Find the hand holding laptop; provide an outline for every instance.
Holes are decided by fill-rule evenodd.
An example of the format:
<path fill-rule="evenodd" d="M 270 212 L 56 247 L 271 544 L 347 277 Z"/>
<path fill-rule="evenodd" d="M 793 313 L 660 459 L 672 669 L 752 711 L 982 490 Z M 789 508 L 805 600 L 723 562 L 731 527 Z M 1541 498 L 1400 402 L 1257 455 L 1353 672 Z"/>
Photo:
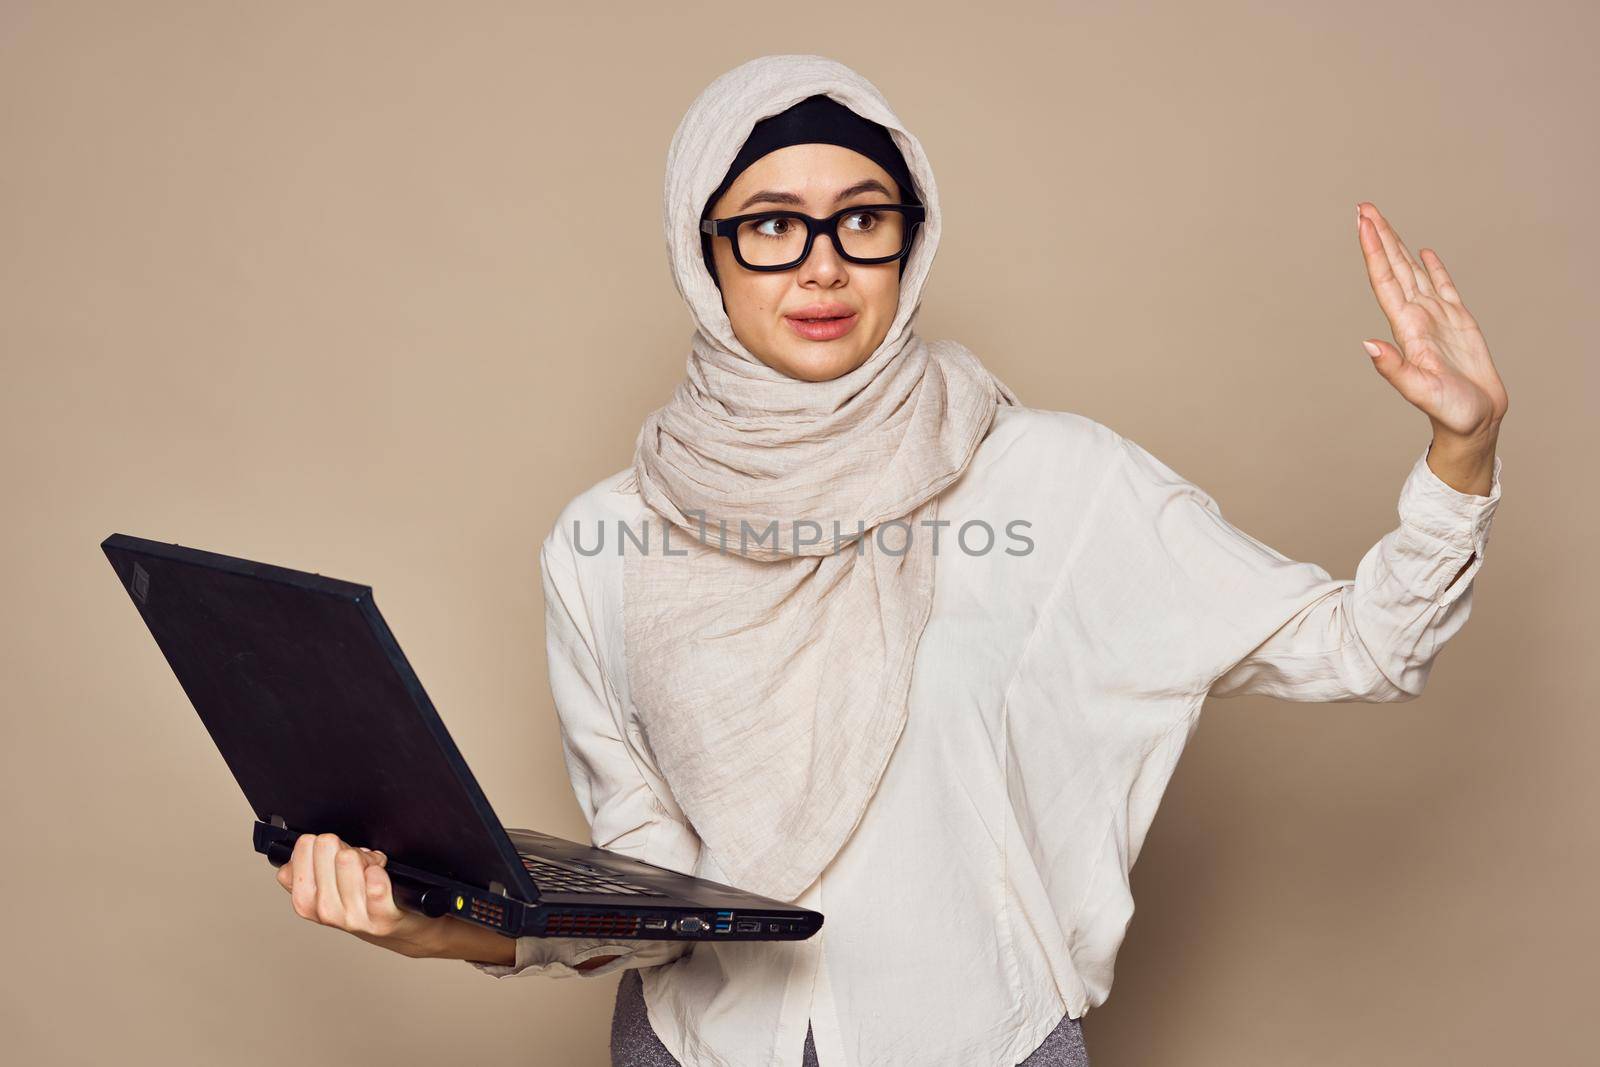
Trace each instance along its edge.
<path fill-rule="evenodd" d="M 443 916 L 431 917 L 399 907 L 394 898 L 392 883 L 385 869 L 387 858 L 383 853 L 348 844 L 334 834 L 301 834 L 288 861 L 276 870 L 276 882 L 290 894 L 294 913 L 312 922 L 346 931 L 370 943 L 413 958 L 452 958 L 504 964 L 514 963 L 515 940 Z"/>
<path fill-rule="evenodd" d="M 404 955 L 513 965 L 519 937 L 602 938 L 641 942 L 805 940 L 821 929 L 821 913 L 605 848 L 501 824 L 382 616 L 367 585 L 119 533 L 100 545 L 250 804 L 252 847 L 282 869 L 276 876 L 302 918 L 341 930 Z M 574 969 L 599 969 L 616 957 L 595 955 Z M 367 840 L 382 851 L 369 851 L 350 842 Z"/>

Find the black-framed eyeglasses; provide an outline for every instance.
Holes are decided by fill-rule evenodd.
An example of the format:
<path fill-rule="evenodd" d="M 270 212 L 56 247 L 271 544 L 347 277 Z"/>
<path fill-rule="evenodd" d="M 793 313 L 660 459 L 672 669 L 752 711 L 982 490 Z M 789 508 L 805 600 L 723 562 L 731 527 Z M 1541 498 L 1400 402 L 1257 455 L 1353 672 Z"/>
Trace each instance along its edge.
<path fill-rule="evenodd" d="M 798 212 L 771 211 L 701 221 L 700 228 L 707 235 L 729 237 L 738 265 L 752 271 L 780 271 L 792 269 L 806 260 L 818 235 L 828 235 L 842 258 L 858 264 L 874 264 L 894 261 L 908 254 L 918 225 L 925 220 L 925 206 L 904 204 L 852 205 L 821 220 Z"/>

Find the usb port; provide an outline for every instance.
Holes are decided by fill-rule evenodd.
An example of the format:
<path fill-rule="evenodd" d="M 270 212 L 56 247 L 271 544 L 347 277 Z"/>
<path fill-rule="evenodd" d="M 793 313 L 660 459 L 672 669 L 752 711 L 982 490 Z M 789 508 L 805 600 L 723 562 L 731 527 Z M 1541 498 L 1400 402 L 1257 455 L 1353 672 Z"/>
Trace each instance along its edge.
<path fill-rule="evenodd" d="M 668 925 L 668 920 L 663 917 L 658 919 L 645 919 L 642 925 L 646 929 L 666 929 Z"/>

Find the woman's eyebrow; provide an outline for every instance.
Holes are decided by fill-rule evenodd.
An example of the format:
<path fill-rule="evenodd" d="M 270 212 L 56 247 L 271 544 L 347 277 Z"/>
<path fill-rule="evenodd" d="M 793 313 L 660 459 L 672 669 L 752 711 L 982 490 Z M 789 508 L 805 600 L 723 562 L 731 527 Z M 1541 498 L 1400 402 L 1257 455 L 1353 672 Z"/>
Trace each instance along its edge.
<path fill-rule="evenodd" d="M 790 205 L 804 206 L 804 199 L 797 194 L 787 191 L 765 190 L 756 193 L 745 200 L 736 210 L 742 211 L 756 203 L 765 202 Z M 865 179 L 840 191 L 833 201 L 837 203 L 860 193 L 876 191 L 887 196 L 891 195 L 890 190 L 876 179 Z"/>

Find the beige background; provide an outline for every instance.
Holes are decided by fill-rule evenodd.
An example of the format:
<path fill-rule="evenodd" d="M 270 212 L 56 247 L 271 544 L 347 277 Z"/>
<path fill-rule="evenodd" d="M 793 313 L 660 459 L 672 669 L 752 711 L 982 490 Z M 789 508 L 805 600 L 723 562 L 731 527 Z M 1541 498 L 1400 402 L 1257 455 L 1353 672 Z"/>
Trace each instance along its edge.
<path fill-rule="evenodd" d="M 457 962 L 411 961 L 300 920 L 247 840 L 250 810 L 97 547 L 117 530 L 367 582 L 505 821 L 581 838 L 546 686 L 535 550 L 565 500 L 628 462 L 636 426 L 680 378 L 690 325 L 667 271 L 658 212 L 664 151 L 681 113 L 711 77 L 765 51 L 829 53 L 875 80 L 927 147 L 942 187 L 948 227 L 919 328 L 969 344 L 1033 406 L 1078 411 L 1129 435 L 1214 494 L 1240 528 L 1342 577 L 1394 522 L 1397 491 L 1429 427 L 1371 368 L 1360 339 L 1388 333 L 1358 259 L 1353 203 L 1372 199 L 1414 248 L 1439 249 L 1484 327 L 1514 402 L 1501 442 L 1506 490 L 1469 624 L 1441 655 L 1426 695 L 1406 706 L 1213 701 L 1165 800 L 1135 874 L 1137 910 L 1110 1001 L 1085 1021 L 1095 1066 L 1570 1063 L 1582 1058 L 1597 984 L 1594 603 L 1594 477 L 1595 11 L 1585 4 L 1150 5 L 958 6 L 680 4 L 577 16 L 524 4 L 5 3 L 0 3 L 0 328 L 3 363 L 5 928 L 0 1020 L 8 1063 L 310 1064 L 488 1062 L 604 1065 L 615 979 L 492 981 Z"/>

